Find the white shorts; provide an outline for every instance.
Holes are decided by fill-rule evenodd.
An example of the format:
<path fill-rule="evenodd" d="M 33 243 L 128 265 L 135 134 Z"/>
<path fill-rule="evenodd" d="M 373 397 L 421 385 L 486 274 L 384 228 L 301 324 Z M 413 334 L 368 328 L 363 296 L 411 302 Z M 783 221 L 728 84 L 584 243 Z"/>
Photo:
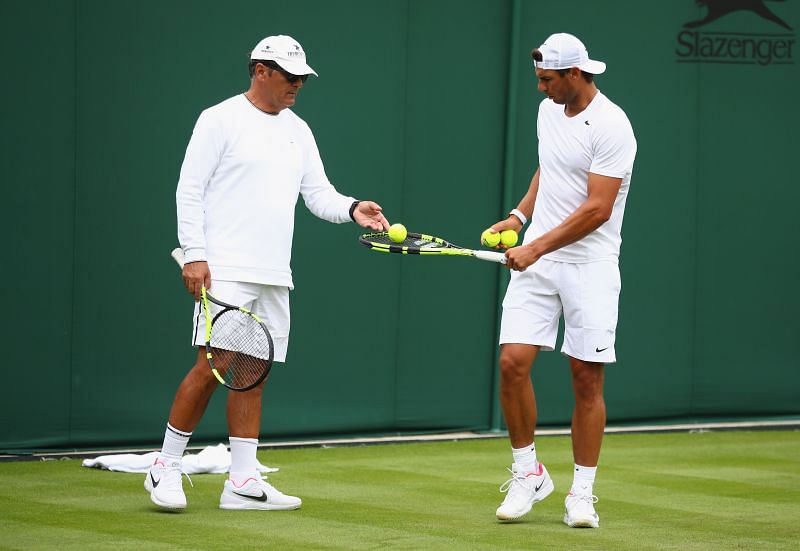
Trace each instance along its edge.
<path fill-rule="evenodd" d="M 290 325 L 289 288 L 285 287 L 252 283 L 228 281 L 218 281 L 212 279 L 212 284 L 209 290 L 212 295 L 219 300 L 234 305 L 244 307 L 259 316 L 266 325 L 273 340 L 274 350 L 274 361 L 284 362 L 287 354 Z M 192 344 L 196 346 L 205 346 L 205 316 L 199 302 L 194 307 Z"/>
<path fill-rule="evenodd" d="M 516 343 L 537 345 L 547 352 L 555 349 L 559 320 L 563 311 L 565 325 L 564 340 L 561 353 L 585 361 L 608 363 L 615 363 L 615 335 L 618 316 L 618 302 L 621 286 L 618 264 L 613 261 L 600 261 L 577 264 L 552 261 L 541 259 L 524 272 L 513 271 L 504 299 L 499 344 Z"/>

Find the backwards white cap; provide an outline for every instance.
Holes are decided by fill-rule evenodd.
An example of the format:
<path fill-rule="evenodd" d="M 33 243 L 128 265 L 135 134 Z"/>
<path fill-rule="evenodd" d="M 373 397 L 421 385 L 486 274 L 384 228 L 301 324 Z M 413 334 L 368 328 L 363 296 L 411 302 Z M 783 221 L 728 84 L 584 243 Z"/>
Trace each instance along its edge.
<path fill-rule="evenodd" d="M 536 68 L 547 69 L 568 69 L 572 67 L 576 67 L 588 73 L 595 74 L 602 74 L 605 70 L 607 65 L 603 62 L 589 59 L 588 52 L 584 44 L 576 37 L 567 33 L 556 33 L 547 38 L 539 48 L 542 55 L 542 61 L 535 61 Z"/>

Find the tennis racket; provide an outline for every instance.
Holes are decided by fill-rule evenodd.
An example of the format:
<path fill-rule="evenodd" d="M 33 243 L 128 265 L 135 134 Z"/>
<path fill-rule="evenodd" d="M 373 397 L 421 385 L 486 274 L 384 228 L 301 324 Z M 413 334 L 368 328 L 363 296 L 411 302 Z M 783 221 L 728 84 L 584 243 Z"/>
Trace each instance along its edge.
<path fill-rule="evenodd" d="M 419 255 L 437 255 L 471 257 L 482 260 L 506 264 L 506 258 L 504 253 L 493 251 L 472 250 L 455 245 L 441 238 L 419 233 L 408 233 L 406 239 L 399 243 L 390 239 L 387 231 L 363 234 L 359 238 L 359 242 L 372 250 L 380 252 Z"/>
<path fill-rule="evenodd" d="M 228 304 L 215 298 L 203 287 L 201 291 L 201 303 L 205 318 L 205 343 L 206 355 L 213 374 L 220 383 L 233 391 L 246 391 L 255 387 L 267 377 L 272 366 L 274 354 L 273 340 L 264 322 L 256 315 L 245 308 Z M 172 251 L 171 255 L 180 266 L 184 266 L 184 255 L 182 249 L 177 248 Z"/>

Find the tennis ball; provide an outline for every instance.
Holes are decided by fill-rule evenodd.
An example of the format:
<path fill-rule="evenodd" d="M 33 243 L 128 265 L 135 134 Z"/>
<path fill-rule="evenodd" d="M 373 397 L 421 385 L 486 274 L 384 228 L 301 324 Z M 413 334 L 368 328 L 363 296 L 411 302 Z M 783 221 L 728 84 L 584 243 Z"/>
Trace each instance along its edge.
<path fill-rule="evenodd" d="M 482 233 L 481 238 L 481 243 L 488 247 L 496 247 L 500 243 L 501 239 L 500 233 L 492 232 L 489 228 Z"/>
<path fill-rule="evenodd" d="M 515 246 L 518 241 L 518 236 L 517 232 L 511 229 L 501 231 L 500 236 L 500 241 L 503 245 L 507 247 L 511 247 Z"/>
<path fill-rule="evenodd" d="M 397 243 L 401 243 L 406 239 L 407 235 L 407 230 L 404 225 L 397 223 L 390 226 L 388 233 L 391 240 Z"/>

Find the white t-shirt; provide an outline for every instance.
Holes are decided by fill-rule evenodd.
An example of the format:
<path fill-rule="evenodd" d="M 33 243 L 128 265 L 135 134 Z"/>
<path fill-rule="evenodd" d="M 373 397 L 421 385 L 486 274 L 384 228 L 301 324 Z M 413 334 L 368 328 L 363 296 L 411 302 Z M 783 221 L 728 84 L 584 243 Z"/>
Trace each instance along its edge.
<path fill-rule="evenodd" d="M 537 125 L 540 178 L 531 225 L 526 232 L 523 243 L 528 243 L 559 225 L 588 199 L 588 172 L 622 179 L 621 186 L 614 204 L 611 218 L 594 231 L 578 241 L 543 256 L 548 260 L 573 263 L 578 263 L 609 259 L 617 260 L 620 252 L 622 222 L 637 146 L 631 125 L 625 113 L 599 91 L 585 110 L 573 117 L 567 117 L 563 106 L 545 98 L 539 106 Z"/>
<path fill-rule="evenodd" d="M 176 194 L 179 242 L 184 250 L 186 261 L 207 260 L 214 279 L 257 283 L 293 287 L 290 265 L 295 206 L 300 193 L 311 212 L 318 217 L 336 223 L 350 221 L 349 209 L 354 199 L 337 192 L 326 176 L 314 137 L 308 125 L 288 108 L 270 116 L 254 106 L 241 94 L 203 111 L 197 121 L 185 155 Z"/>

